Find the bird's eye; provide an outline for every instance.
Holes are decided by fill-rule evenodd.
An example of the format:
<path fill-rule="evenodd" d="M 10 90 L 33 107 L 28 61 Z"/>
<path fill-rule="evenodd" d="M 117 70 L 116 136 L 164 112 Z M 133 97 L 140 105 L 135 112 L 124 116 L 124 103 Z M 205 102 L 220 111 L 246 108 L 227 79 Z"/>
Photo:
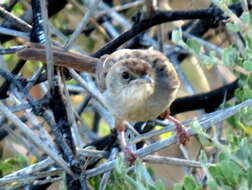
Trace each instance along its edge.
<path fill-rule="evenodd" d="M 122 73 L 122 78 L 126 80 L 130 78 L 130 77 L 129 73 L 125 71 L 125 72 Z"/>
<path fill-rule="evenodd" d="M 158 69 L 161 73 L 162 72 L 166 69 L 163 67 L 162 67 Z"/>

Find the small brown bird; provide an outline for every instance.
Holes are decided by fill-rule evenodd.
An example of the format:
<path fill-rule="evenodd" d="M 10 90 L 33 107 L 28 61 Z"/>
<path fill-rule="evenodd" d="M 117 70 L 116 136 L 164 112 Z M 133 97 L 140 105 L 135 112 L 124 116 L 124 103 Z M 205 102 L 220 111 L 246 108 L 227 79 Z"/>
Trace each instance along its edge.
<path fill-rule="evenodd" d="M 69 67 L 82 71 L 90 72 L 91 73 L 95 71 L 98 85 L 104 98 L 105 104 L 114 117 L 115 121 L 121 148 L 130 164 L 132 164 L 136 158 L 136 155 L 130 151 L 126 143 L 124 134 L 125 126 L 125 121 L 130 121 L 135 122 L 151 120 L 156 118 L 159 116 L 167 119 L 175 123 L 178 140 L 179 143 L 184 144 L 189 138 L 185 130 L 179 121 L 169 115 L 169 107 L 176 97 L 177 92 L 180 84 L 176 71 L 165 55 L 158 51 L 152 49 L 142 50 L 120 49 L 110 55 L 103 55 L 100 60 L 86 56 L 80 58 L 76 56 L 80 59 L 87 57 L 91 60 L 85 64 L 78 60 L 71 66 L 71 62 L 65 63 L 63 62 L 67 62 L 67 58 L 63 59 L 54 52 L 55 60 L 55 64 L 60 66 Z M 18 54 L 20 57 L 26 59 L 38 60 L 38 56 L 33 59 L 31 57 L 34 53 L 28 53 L 24 51 Z M 64 56 L 74 56 L 73 52 L 68 54 L 65 51 Z"/>

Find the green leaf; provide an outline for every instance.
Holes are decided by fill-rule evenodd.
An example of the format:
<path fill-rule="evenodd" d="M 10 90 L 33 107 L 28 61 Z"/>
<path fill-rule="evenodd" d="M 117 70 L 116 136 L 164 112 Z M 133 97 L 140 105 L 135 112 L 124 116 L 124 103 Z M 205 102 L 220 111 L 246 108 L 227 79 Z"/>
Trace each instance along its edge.
<path fill-rule="evenodd" d="M 222 174 L 225 178 L 227 183 L 226 185 L 231 185 L 229 186 L 236 187 L 240 182 L 240 178 L 242 174 L 242 171 L 240 167 L 232 161 L 224 161 L 219 164 L 219 165 L 222 172 Z"/>
<path fill-rule="evenodd" d="M 0 174 L 5 175 L 11 172 L 19 169 L 25 166 L 27 166 L 28 162 L 26 157 L 22 156 L 13 156 L 15 157 L 11 157 L 2 161 L 0 161 Z"/>
<path fill-rule="evenodd" d="M 217 156 L 217 161 L 219 162 L 229 160 L 229 158 L 225 153 L 221 152 L 219 152 Z"/>
<path fill-rule="evenodd" d="M 205 152 L 202 150 L 201 150 L 199 158 L 200 163 L 206 165 L 207 161 L 207 157 Z"/>
<path fill-rule="evenodd" d="M 230 66 L 234 66 L 236 64 L 237 58 L 237 52 L 236 48 L 232 47 L 231 47 L 224 49 L 224 52 L 222 56 L 222 61 L 223 61 L 225 65 Z"/>
<path fill-rule="evenodd" d="M 247 171 L 247 173 L 248 185 L 249 189 L 252 189 L 252 167 L 249 167 Z"/>
<path fill-rule="evenodd" d="M 182 35 L 182 31 L 180 27 L 179 30 L 173 30 L 172 33 L 172 40 L 175 44 L 185 47 L 186 45 L 184 41 L 183 40 Z"/>
<path fill-rule="evenodd" d="M 249 88 L 252 89 L 252 71 L 249 75 L 247 80 Z"/>
<path fill-rule="evenodd" d="M 184 179 L 184 186 L 185 190 L 195 190 L 197 187 L 197 185 L 193 177 L 190 176 L 186 176 Z"/>
<path fill-rule="evenodd" d="M 240 28 L 238 24 L 228 23 L 226 25 L 227 29 L 233 32 L 239 32 L 240 30 Z"/>
<path fill-rule="evenodd" d="M 245 39 L 244 37 L 246 44 L 246 46 L 247 50 L 251 52 L 252 48 L 252 38 L 246 37 L 245 35 Z M 252 26 L 250 26 L 251 34 L 252 36 Z"/>
<path fill-rule="evenodd" d="M 205 147 L 208 146 L 212 146 L 213 144 L 209 139 L 201 135 L 197 136 L 199 137 L 199 140 L 201 144 Z"/>
<path fill-rule="evenodd" d="M 125 167 L 124 158 L 121 156 L 120 156 L 116 159 L 115 164 L 115 168 L 117 173 L 124 176 L 125 174 L 126 176 L 126 171 Z"/>
<path fill-rule="evenodd" d="M 201 53 L 200 58 L 203 62 L 209 66 L 211 66 L 215 64 L 216 63 L 215 58 L 211 57 L 213 56 L 204 55 L 206 54 L 202 54 Z"/>
<path fill-rule="evenodd" d="M 247 85 L 248 86 L 244 86 L 243 89 L 243 100 L 244 100 L 252 98 L 252 89 Z"/>
<path fill-rule="evenodd" d="M 12 10 L 12 12 L 15 16 L 19 16 L 23 13 L 24 9 L 23 11 L 23 6 L 19 3 L 15 4 L 15 5 Z"/>
<path fill-rule="evenodd" d="M 207 183 L 208 187 L 212 190 L 218 190 L 219 188 L 218 189 L 218 184 L 213 180 L 208 180 Z"/>
<path fill-rule="evenodd" d="M 179 184 L 175 184 L 173 188 L 173 190 L 183 190 L 183 185 Z"/>
<path fill-rule="evenodd" d="M 154 183 L 149 173 L 145 167 L 143 165 L 140 159 L 137 159 L 136 162 L 135 167 L 136 179 L 137 181 L 141 181 L 146 184 L 150 185 L 154 185 Z"/>
<path fill-rule="evenodd" d="M 248 12 L 243 12 L 241 16 L 240 17 L 241 21 L 245 24 L 249 24 L 250 22 L 250 13 Z"/>
<path fill-rule="evenodd" d="M 252 25 L 250 23 L 247 33 L 248 38 L 251 39 L 252 37 Z"/>
<path fill-rule="evenodd" d="M 249 61 L 247 60 L 243 62 L 243 68 L 250 72 L 252 71 L 252 61 Z"/>
<path fill-rule="evenodd" d="M 131 177 L 127 175 L 125 177 L 125 181 L 126 179 L 128 183 L 129 182 L 134 188 L 135 186 L 135 189 L 142 190 L 148 190 L 142 185 L 144 184 L 140 183 L 140 181 L 137 181 L 135 180 Z"/>
<path fill-rule="evenodd" d="M 217 181 L 224 181 L 225 180 L 224 176 L 223 176 L 219 166 L 217 165 L 215 166 L 210 166 L 208 169 L 213 178 Z"/>
<path fill-rule="evenodd" d="M 182 39 L 182 36 L 180 31 L 178 30 L 173 30 L 172 33 L 172 39 L 171 37 L 172 41 L 176 44 L 179 44 Z"/>
<path fill-rule="evenodd" d="M 239 148 L 236 152 L 235 155 L 235 156 L 241 160 L 243 161 L 244 165 L 249 166 L 252 164 L 252 146 L 248 139 L 247 138 L 243 138 L 242 140 L 241 138 L 239 145 L 238 144 Z"/>
<path fill-rule="evenodd" d="M 199 43 L 195 40 L 193 39 L 189 39 L 189 41 L 188 39 L 186 43 L 187 45 L 195 54 L 199 54 L 200 53 L 200 49 L 201 47 Z"/>
<path fill-rule="evenodd" d="M 153 185 L 154 190 L 165 190 L 166 189 L 164 184 L 161 180 L 157 180 L 154 185 L 154 187 Z"/>
<path fill-rule="evenodd" d="M 194 120 L 191 124 L 190 126 L 193 132 L 195 133 L 202 134 L 203 132 L 202 127 L 201 129 L 200 123 L 196 120 Z"/>

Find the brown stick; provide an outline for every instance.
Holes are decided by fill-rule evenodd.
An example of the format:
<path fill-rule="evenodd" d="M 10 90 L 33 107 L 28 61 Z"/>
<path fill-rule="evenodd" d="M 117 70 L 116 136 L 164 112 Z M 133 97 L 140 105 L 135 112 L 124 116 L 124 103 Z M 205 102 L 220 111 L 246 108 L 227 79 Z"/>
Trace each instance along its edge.
<path fill-rule="evenodd" d="M 72 68 L 78 71 L 83 72 L 87 72 L 93 74 L 95 73 L 97 64 L 99 64 L 100 60 L 96 58 L 86 55 L 77 54 L 77 53 L 68 52 L 54 46 L 53 51 L 53 57 L 54 63 L 56 66 L 60 66 L 68 68 Z M 40 61 L 45 62 L 46 60 L 46 54 L 45 49 L 43 46 L 39 45 L 34 45 L 32 44 L 17 53 L 18 56 L 22 59 L 36 61 Z"/>

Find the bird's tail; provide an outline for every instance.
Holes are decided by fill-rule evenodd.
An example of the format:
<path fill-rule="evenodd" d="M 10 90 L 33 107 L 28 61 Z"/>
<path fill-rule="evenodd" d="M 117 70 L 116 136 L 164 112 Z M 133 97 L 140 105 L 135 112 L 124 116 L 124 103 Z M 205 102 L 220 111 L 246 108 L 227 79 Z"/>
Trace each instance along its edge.
<path fill-rule="evenodd" d="M 87 72 L 93 74 L 95 73 L 96 67 L 100 60 L 96 58 L 87 55 L 83 55 L 71 52 L 66 51 L 62 48 L 56 47 L 52 47 L 53 55 L 53 61 L 56 66 L 60 66 L 68 68 L 72 68 L 78 71 L 83 72 Z M 18 52 L 17 51 L 17 56 L 25 60 L 39 61 L 46 62 L 46 50 L 44 46 L 40 44 L 28 44 L 27 47 Z"/>

